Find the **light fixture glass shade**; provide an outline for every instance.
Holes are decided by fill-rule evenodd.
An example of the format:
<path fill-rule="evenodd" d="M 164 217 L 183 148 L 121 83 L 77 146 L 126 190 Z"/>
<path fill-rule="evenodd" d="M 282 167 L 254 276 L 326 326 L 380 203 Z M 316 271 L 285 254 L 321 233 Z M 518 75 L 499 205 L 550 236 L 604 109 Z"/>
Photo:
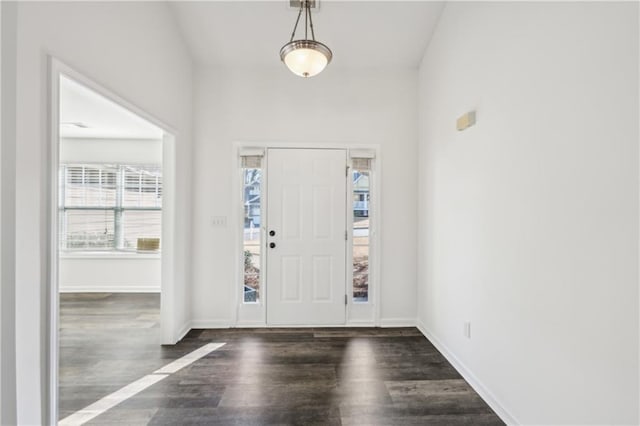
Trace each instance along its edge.
<path fill-rule="evenodd" d="M 293 73 L 302 77 L 311 77 L 320 73 L 332 59 L 332 52 L 327 46 L 319 42 L 312 40 L 296 40 L 288 43 L 281 49 L 280 54 L 281 59 Z"/>

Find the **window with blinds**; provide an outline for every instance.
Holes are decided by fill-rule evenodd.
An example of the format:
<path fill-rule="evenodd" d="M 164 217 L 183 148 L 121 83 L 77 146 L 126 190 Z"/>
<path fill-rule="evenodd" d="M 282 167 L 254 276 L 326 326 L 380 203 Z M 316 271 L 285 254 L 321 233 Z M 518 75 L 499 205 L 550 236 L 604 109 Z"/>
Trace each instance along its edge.
<path fill-rule="evenodd" d="M 149 239 L 158 241 L 152 247 L 158 246 L 161 234 L 162 198 L 162 171 L 159 165 L 140 165 L 70 164 L 61 164 L 60 169 L 60 197 L 59 201 L 60 215 L 60 249 L 71 251 L 135 251 L 139 249 L 141 240 L 148 242 L 141 247 L 149 247 Z"/>

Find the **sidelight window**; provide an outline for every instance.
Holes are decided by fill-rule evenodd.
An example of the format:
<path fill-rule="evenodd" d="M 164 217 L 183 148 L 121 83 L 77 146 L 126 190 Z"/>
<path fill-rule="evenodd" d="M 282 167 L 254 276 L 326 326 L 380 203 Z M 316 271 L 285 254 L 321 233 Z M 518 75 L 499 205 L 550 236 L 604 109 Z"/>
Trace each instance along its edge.
<path fill-rule="evenodd" d="M 369 263 L 371 242 L 370 239 L 370 219 L 371 159 L 367 158 L 352 158 L 352 239 L 353 279 L 352 283 L 353 293 L 352 297 L 354 302 L 369 302 L 369 284 L 370 270 Z"/>
<path fill-rule="evenodd" d="M 242 156 L 243 202 L 243 302 L 248 303 L 260 302 L 261 280 L 261 259 L 262 187 L 262 180 L 261 156 Z"/>

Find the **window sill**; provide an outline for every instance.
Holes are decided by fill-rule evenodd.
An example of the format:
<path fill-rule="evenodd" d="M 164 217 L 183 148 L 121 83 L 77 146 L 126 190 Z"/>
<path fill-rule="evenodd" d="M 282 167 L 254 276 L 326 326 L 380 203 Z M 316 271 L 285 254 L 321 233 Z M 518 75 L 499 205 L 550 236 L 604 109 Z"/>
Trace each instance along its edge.
<path fill-rule="evenodd" d="M 161 252 L 153 253 L 127 252 L 102 252 L 98 251 L 94 252 L 68 252 L 60 251 L 59 257 L 62 259 L 113 259 L 126 259 L 130 260 L 147 259 L 161 259 Z"/>

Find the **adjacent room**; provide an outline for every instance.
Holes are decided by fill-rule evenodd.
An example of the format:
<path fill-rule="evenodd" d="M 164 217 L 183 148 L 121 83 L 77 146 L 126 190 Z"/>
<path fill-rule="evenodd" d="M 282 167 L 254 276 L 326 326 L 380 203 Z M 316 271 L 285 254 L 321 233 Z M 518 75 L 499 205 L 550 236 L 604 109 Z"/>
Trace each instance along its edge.
<path fill-rule="evenodd" d="M 160 244 L 162 231 L 162 173 L 163 131 L 123 107 L 63 74 L 59 81 L 59 143 L 58 147 L 59 203 L 57 227 L 58 243 L 59 336 L 59 417 L 75 412 L 146 373 L 152 356 L 161 356 L 160 337 L 161 272 Z"/>
<path fill-rule="evenodd" d="M 269 0 L 265 1 L 41 2 L 0 1 L 0 425 L 154 424 L 485 425 L 640 424 L 640 34 L 638 1 L 564 2 Z"/>

